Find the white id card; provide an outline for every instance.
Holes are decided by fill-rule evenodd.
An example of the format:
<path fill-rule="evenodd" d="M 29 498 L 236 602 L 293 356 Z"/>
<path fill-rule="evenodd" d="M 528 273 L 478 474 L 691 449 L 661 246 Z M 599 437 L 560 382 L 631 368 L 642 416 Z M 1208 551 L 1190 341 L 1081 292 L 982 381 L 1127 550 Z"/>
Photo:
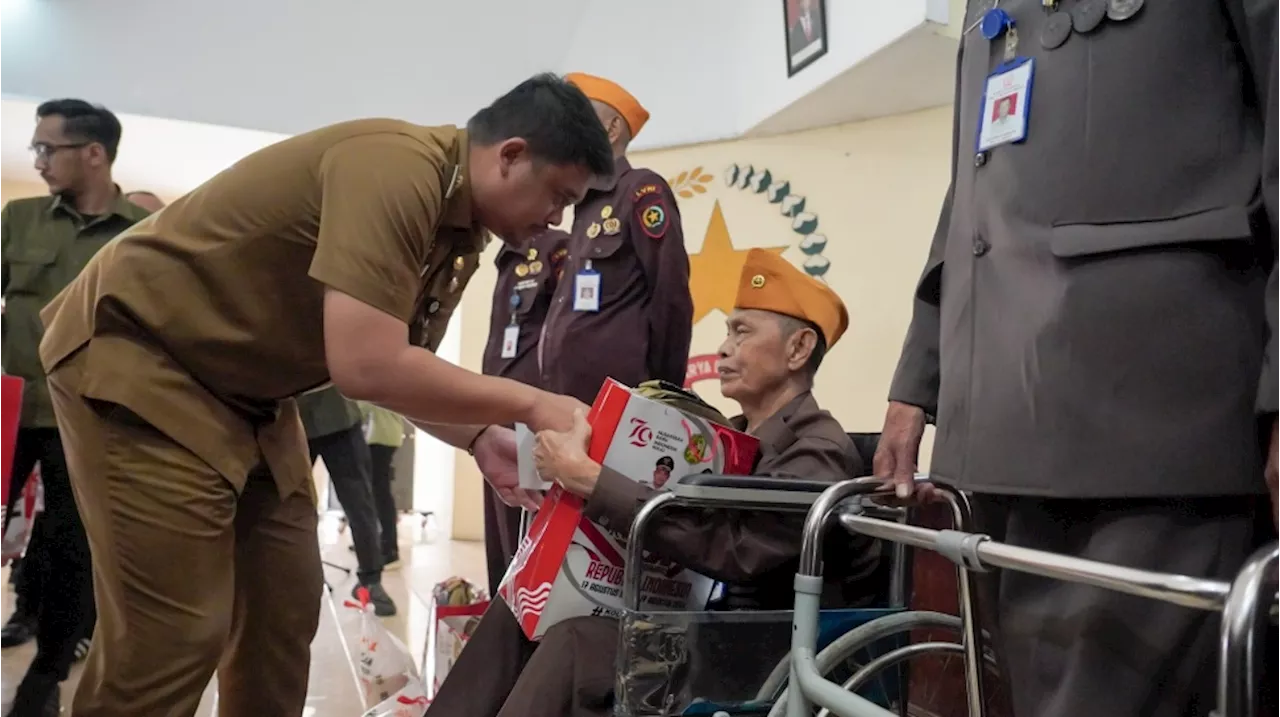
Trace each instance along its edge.
<path fill-rule="evenodd" d="M 1034 65 L 1033 58 L 1017 58 L 996 68 L 995 72 L 987 79 L 981 111 L 977 140 L 977 151 L 986 151 L 996 146 L 1024 141 L 1027 135 Z"/>
<path fill-rule="evenodd" d="M 506 359 L 515 358 L 518 347 L 519 329 L 519 325 L 509 325 L 504 330 L 502 343 L 500 357 Z"/>
<path fill-rule="evenodd" d="M 575 275 L 573 311 L 594 312 L 599 311 L 600 276 L 598 272 L 587 269 Z"/>

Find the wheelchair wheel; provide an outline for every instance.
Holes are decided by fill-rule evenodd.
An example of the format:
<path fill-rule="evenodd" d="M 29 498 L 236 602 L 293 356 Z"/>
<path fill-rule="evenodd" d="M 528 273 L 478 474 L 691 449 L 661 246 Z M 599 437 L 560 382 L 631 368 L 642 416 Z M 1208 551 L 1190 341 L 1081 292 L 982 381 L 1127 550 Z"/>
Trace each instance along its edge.
<path fill-rule="evenodd" d="M 953 658 L 963 661 L 963 648 L 959 641 L 933 641 L 909 644 L 911 632 L 918 630 L 943 630 L 960 632 L 961 620 L 953 615 L 928 611 L 909 611 L 879 618 L 852 630 L 836 639 L 815 657 L 817 671 L 833 682 L 840 682 L 846 691 L 855 692 L 886 671 L 906 661 L 923 655 L 942 656 L 947 663 Z M 757 696 L 760 700 L 769 700 L 777 696 L 768 717 L 784 717 L 790 687 L 785 685 L 789 675 L 790 661 L 789 655 L 776 666 Z M 871 648 L 890 638 L 898 638 L 902 645 L 892 649 L 878 651 Z M 988 668 L 994 668 L 996 663 L 989 649 L 984 656 Z M 905 694 L 900 697 L 905 703 Z M 825 709 L 818 714 L 827 714 Z"/>

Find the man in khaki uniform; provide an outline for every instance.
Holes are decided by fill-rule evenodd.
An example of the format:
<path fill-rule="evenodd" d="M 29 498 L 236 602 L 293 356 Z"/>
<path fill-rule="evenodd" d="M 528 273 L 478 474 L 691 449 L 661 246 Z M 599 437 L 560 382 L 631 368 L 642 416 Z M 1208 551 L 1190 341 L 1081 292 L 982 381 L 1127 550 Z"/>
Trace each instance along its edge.
<path fill-rule="evenodd" d="M 526 81 L 473 117 L 466 128 L 426 127 L 382 119 L 341 123 L 291 138 L 248 156 L 111 243 L 42 314 L 47 328 L 41 351 L 77 497 L 97 564 L 94 578 L 100 624 L 73 707 L 73 715 L 192 715 L 216 667 L 222 715 L 301 715 L 306 695 L 310 642 L 316 628 L 322 582 L 307 447 L 293 396 L 331 381 L 352 400 L 367 400 L 412 418 L 442 440 L 474 452 L 483 474 L 509 501 L 533 502 L 518 490 L 512 434 L 494 426 L 523 421 L 537 428 L 568 427 L 580 403 L 510 381 L 473 374 L 433 355 L 490 231 L 514 243 L 562 220 L 563 208 L 581 199 L 592 179 L 613 172 L 609 142 L 582 92 L 555 76 L 541 75 Z"/>
<path fill-rule="evenodd" d="M 3 366 L 5 373 L 24 378 L 25 384 L 6 515 L 11 515 L 26 480 L 38 463 L 44 488 L 45 511 L 38 516 L 16 581 L 16 609 L 3 629 L 3 647 L 11 647 L 37 637 L 37 653 L 14 697 L 13 715 L 39 714 L 59 704 L 58 683 L 66 678 L 79 641 L 88 639 L 94 624 L 91 557 L 69 481 L 63 449 L 38 352 L 43 331 L 39 310 L 78 275 L 93 255 L 118 234 L 147 215 L 147 211 L 127 201 L 113 181 L 111 169 L 122 133 L 118 119 L 108 110 L 75 98 L 41 103 L 31 145 L 36 168 L 48 186 L 50 195 L 12 201 L 0 212 L 0 230 L 2 234 L 4 315 Z"/>

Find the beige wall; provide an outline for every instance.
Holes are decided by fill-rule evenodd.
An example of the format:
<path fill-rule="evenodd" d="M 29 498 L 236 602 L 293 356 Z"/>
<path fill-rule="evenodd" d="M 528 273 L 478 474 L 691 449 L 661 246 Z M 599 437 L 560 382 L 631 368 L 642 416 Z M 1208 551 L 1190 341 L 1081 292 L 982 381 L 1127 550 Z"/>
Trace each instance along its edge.
<path fill-rule="evenodd" d="M 10 180 L 0 180 L 0 204 L 6 203 L 10 200 L 43 195 L 49 193 L 47 188 L 44 184 Z"/>
<path fill-rule="evenodd" d="M 696 167 L 713 176 L 705 191 L 679 201 L 689 253 L 699 253 L 717 200 L 734 248 L 785 247 L 784 256 L 799 264 L 807 258 L 796 246 L 801 237 L 791 230 L 790 220 L 761 193 L 725 186 L 725 170 L 731 163 L 769 170 L 774 181 L 789 180 L 792 193 L 805 197 L 805 210 L 818 216 L 817 232 L 827 237 L 828 281 L 848 304 L 852 324 L 847 334 L 831 352 L 818 376 L 816 397 L 849 431 L 880 429 L 886 392 L 910 316 L 911 298 L 934 228 L 949 176 L 951 109 L 940 108 L 912 114 L 765 139 L 735 141 L 633 155 L 633 164 L 653 168 L 670 179 Z M 489 305 L 496 275 L 489 260 L 471 281 L 463 302 L 462 366 L 478 370 L 486 337 Z M 472 460 L 460 454 L 455 479 L 453 537 L 474 540 L 483 538 L 481 479 Z M 714 353 L 724 333 L 723 314 L 713 311 L 694 326 L 692 354 Z M 736 412 L 713 381 L 702 381 L 693 388 L 725 411 Z M 927 463 L 931 440 L 922 447 L 922 463 Z"/>

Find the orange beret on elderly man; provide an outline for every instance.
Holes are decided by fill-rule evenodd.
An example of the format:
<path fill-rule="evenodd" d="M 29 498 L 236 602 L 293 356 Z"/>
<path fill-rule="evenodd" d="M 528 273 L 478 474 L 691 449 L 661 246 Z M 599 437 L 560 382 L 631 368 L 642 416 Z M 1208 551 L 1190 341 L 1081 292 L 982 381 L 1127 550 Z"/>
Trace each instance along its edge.
<path fill-rule="evenodd" d="M 810 276 L 778 254 L 766 250 L 754 249 L 748 253 L 740 276 L 735 308 L 764 310 L 809 322 L 820 330 L 828 348 L 832 347 L 848 328 L 849 319 L 846 307 L 837 294 L 826 284 Z"/>

